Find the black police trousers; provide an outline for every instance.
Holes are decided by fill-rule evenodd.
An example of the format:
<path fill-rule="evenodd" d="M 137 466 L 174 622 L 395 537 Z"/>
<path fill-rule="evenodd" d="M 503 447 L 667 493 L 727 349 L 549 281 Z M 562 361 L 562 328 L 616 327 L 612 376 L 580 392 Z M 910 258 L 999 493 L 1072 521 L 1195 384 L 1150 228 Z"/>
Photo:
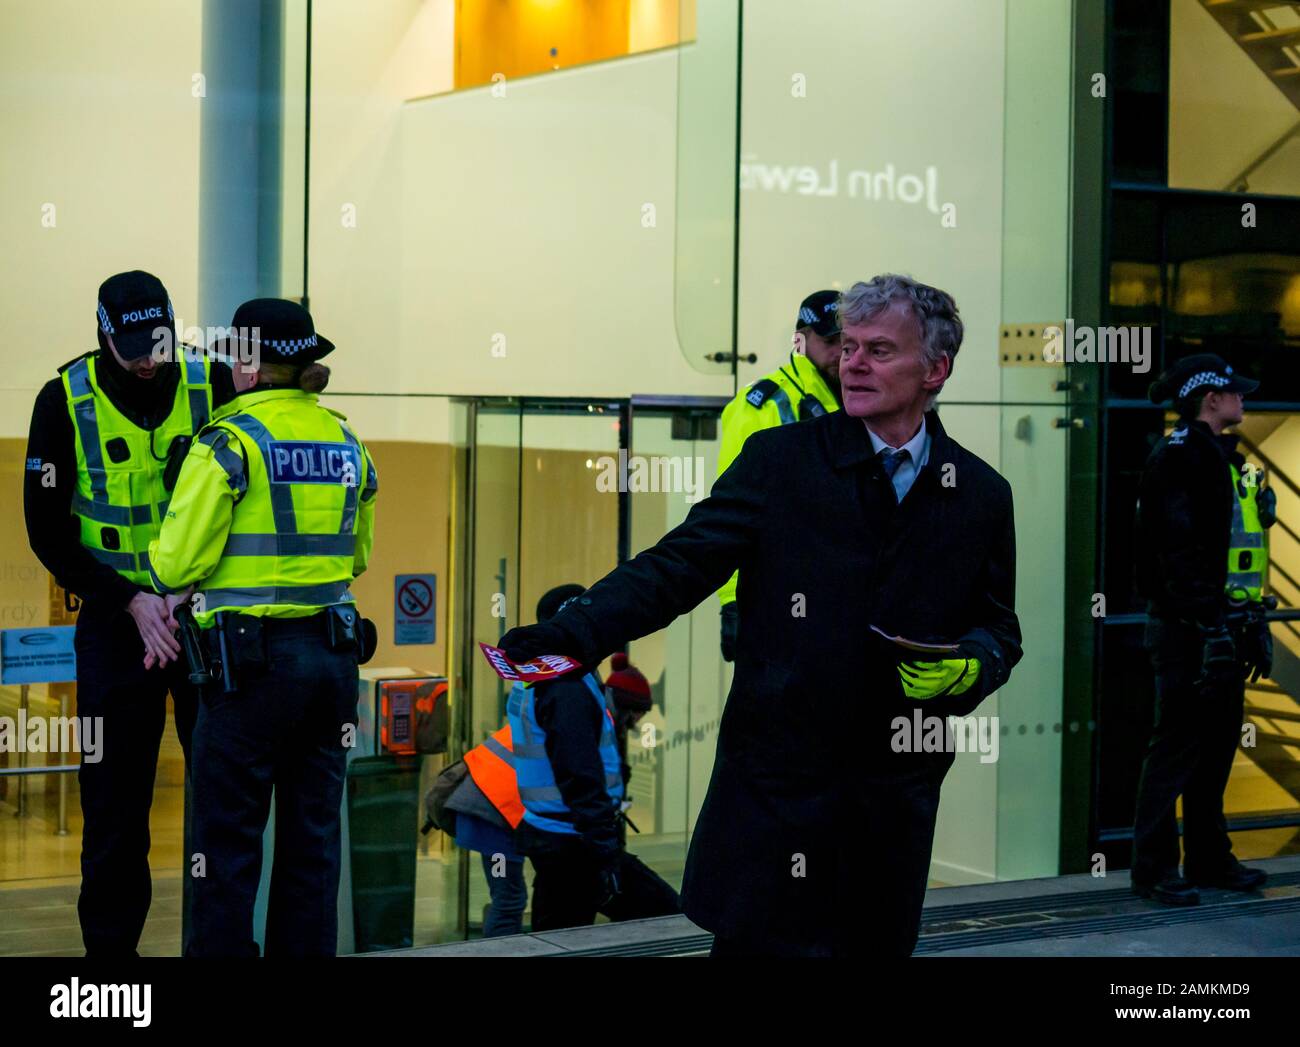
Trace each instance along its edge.
<path fill-rule="evenodd" d="M 218 683 L 204 688 L 194 732 L 193 797 L 193 927 L 186 956 L 256 956 L 254 906 L 262 869 L 263 836 L 268 822 L 274 789 L 275 815 L 274 849 L 265 939 L 266 956 L 333 956 L 336 950 L 341 828 L 340 815 L 348 746 L 357 721 L 358 673 L 356 653 L 328 649 L 323 614 L 304 619 L 264 619 L 266 666 L 262 672 L 241 672 L 237 692 L 226 694 Z"/>
<path fill-rule="evenodd" d="M 1142 769 L 1136 805 L 1131 876 L 1134 882 L 1149 884 L 1178 873 L 1179 849 L 1175 804 L 1180 794 L 1183 799 L 1184 872 L 1190 878 L 1213 878 L 1231 863 L 1232 853 L 1223 813 L 1223 796 L 1240 739 L 1244 709 L 1244 682 L 1240 676 L 1210 685 L 1194 686 L 1201 668 L 1202 640 L 1195 629 L 1179 621 L 1152 617 L 1144 637 L 1154 668 L 1156 689 L 1154 727 Z"/>
<path fill-rule="evenodd" d="M 143 668 L 144 646 L 134 621 L 125 609 L 85 602 L 79 614 L 74 640 L 77 662 L 77 716 L 102 718 L 97 761 L 82 760 L 78 776 L 83 823 L 81 860 L 82 880 L 77 912 L 87 957 L 135 956 L 152 897 L 150 815 L 160 743 L 165 728 L 167 695 L 173 695 L 176 730 L 188 763 L 197 699 L 182 661 L 147 671 Z"/>
<path fill-rule="evenodd" d="M 593 924 L 598 911 L 615 923 L 681 913 L 680 900 L 674 889 L 633 855 L 620 851 L 617 868 L 620 893 L 601 905 L 602 886 L 598 860 L 574 837 L 529 857 L 535 871 L 532 900 L 531 931 L 538 932 Z"/>

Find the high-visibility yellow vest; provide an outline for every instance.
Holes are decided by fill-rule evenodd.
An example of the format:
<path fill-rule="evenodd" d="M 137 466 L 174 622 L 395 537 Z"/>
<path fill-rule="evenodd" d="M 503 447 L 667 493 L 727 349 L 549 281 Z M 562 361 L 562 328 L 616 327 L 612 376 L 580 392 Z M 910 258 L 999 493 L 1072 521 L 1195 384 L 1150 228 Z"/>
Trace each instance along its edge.
<path fill-rule="evenodd" d="M 291 390 L 267 390 L 243 395 L 243 408 L 217 418 L 197 439 L 210 445 L 233 486 L 244 488 L 234 507 L 232 521 L 218 565 L 196 589 L 195 622 L 206 627 L 217 611 L 236 611 L 257 616 L 297 617 L 354 599 L 348 587 L 353 578 L 359 498 L 372 499 L 378 484 L 370 455 L 337 413 L 319 405 L 314 395 Z M 177 489 L 178 506 L 183 495 L 184 473 Z M 230 445 L 237 440 L 244 455 Z"/>
<path fill-rule="evenodd" d="M 1256 496 L 1260 486 L 1254 482 L 1247 485 L 1234 464 L 1229 463 L 1234 493 L 1232 526 L 1228 557 L 1227 589 L 1230 594 L 1244 592 L 1249 600 L 1256 603 L 1262 598 L 1268 563 L 1268 550 L 1266 530 L 1260 520 Z"/>
<path fill-rule="evenodd" d="M 828 383 L 816 366 L 805 354 L 792 352 L 787 363 L 763 378 L 755 381 L 738 393 L 722 412 L 718 468 L 718 476 L 725 472 L 739 454 L 744 444 L 754 432 L 839 410 L 840 405 Z M 722 606 L 735 602 L 738 575 L 736 571 L 718 592 Z"/>
<path fill-rule="evenodd" d="M 94 557 L 146 589 L 150 585 L 148 547 L 159 531 L 170 498 L 162 481 L 169 449 L 176 436 L 191 436 L 207 422 L 212 412 L 212 391 L 209 358 L 186 352 L 171 412 L 156 430 L 144 430 L 123 415 L 97 385 L 95 356 L 82 357 L 60 372 L 75 433 L 77 476 L 71 511 L 79 518 L 81 542 Z"/>

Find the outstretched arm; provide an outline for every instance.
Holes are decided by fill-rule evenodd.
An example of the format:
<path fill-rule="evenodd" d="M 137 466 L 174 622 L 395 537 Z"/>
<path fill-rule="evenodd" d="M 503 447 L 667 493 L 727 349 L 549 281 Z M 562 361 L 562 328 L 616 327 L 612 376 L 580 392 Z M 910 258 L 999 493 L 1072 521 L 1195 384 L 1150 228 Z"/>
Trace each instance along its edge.
<path fill-rule="evenodd" d="M 657 631 L 710 596 L 744 562 L 752 547 L 764 505 L 763 474 L 754 445 L 762 441 L 750 440 L 728 470 L 714 484 L 711 495 L 693 507 L 685 520 L 654 545 L 606 575 L 549 622 L 509 631 L 499 645 L 517 662 L 544 654 L 568 654 L 591 666 L 628 642 Z"/>

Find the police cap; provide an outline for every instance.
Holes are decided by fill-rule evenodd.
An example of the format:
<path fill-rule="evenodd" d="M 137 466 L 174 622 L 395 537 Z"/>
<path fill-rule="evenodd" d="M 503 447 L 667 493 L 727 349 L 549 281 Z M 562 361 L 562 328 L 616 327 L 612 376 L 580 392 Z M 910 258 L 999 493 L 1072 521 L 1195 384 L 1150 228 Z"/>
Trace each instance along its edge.
<path fill-rule="evenodd" d="M 1258 381 L 1237 374 L 1222 358 L 1215 354 L 1206 353 L 1189 356 L 1175 363 L 1149 387 L 1149 396 L 1153 404 L 1161 404 L 1168 400 L 1181 400 L 1200 390 L 1248 394 L 1254 392 L 1259 386 Z"/>
<path fill-rule="evenodd" d="M 157 345 L 170 353 L 175 342 L 175 325 L 172 305 L 165 287 L 157 277 L 144 271 L 135 270 L 116 274 L 105 280 L 99 288 L 97 307 L 97 323 L 103 334 L 111 338 L 113 347 L 124 360 L 135 360 L 150 354 Z"/>
<path fill-rule="evenodd" d="M 334 350 L 334 344 L 316 332 L 310 312 L 299 304 L 285 299 L 260 298 L 244 302 L 237 309 L 233 318 L 231 336 L 248 342 L 255 351 L 260 353 L 260 362 L 303 365 L 316 361 Z"/>
<path fill-rule="evenodd" d="M 832 290 L 822 290 L 813 293 L 804 299 L 799 310 L 795 327 L 796 331 L 804 327 L 810 327 L 823 338 L 830 338 L 840 334 L 841 327 L 838 312 L 839 292 Z"/>

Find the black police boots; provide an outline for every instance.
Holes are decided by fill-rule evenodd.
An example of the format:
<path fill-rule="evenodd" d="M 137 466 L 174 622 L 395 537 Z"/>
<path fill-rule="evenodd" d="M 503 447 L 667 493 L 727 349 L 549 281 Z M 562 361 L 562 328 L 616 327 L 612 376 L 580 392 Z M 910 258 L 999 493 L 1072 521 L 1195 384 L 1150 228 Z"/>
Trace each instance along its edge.
<path fill-rule="evenodd" d="M 1170 906 L 1193 906 L 1199 904 L 1200 898 L 1199 890 L 1194 884 L 1176 874 L 1172 874 L 1152 883 L 1135 880 L 1131 882 L 1131 890 L 1140 897 L 1149 898 Z"/>
<path fill-rule="evenodd" d="M 1268 874 L 1261 870 L 1247 867 L 1232 857 L 1230 864 L 1216 874 L 1207 876 L 1198 871 L 1189 873 L 1188 879 L 1199 887 L 1224 889 L 1241 892 L 1251 892 L 1259 889 L 1267 882 Z"/>

